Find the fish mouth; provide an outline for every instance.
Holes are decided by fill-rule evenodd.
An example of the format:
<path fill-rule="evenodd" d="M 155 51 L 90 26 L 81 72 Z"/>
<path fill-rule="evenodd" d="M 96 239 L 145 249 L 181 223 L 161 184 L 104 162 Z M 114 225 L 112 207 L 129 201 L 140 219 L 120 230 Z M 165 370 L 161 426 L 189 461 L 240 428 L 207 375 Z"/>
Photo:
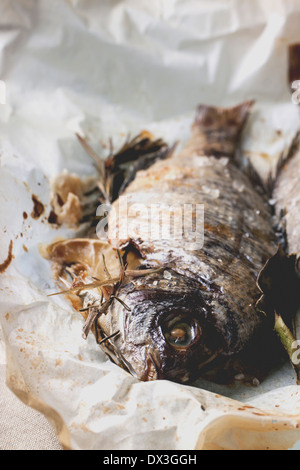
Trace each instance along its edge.
<path fill-rule="evenodd" d="M 162 369 L 162 362 L 158 352 L 150 346 L 147 346 L 144 350 L 141 357 L 140 353 L 137 350 L 134 356 L 135 360 L 128 359 L 128 355 L 123 352 L 118 351 L 117 355 L 124 369 L 137 379 L 144 382 L 149 381 L 154 381 L 163 378 Z"/>
<path fill-rule="evenodd" d="M 162 362 L 160 357 L 157 351 L 150 347 L 147 347 L 145 351 L 143 356 L 143 360 L 138 360 L 135 365 L 132 361 L 130 362 L 122 356 L 122 361 L 124 365 L 127 369 L 130 374 L 135 377 L 139 380 L 145 382 L 158 380 L 164 378 L 162 372 Z"/>
<path fill-rule="evenodd" d="M 135 354 L 129 355 L 123 352 L 117 355 L 123 364 L 125 370 L 126 370 L 138 380 L 144 382 L 160 380 L 168 380 L 184 384 L 190 383 L 200 377 L 203 370 L 217 358 L 219 351 L 211 355 L 201 362 L 199 361 L 196 366 L 191 360 L 190 362 L 191 357 L 185 357 L 186 348 L 177 348 L 173 349 L 173 354 L 170 354 L 170 349 L 157 349 L 151 345 L 147 345 L 140 349 L 135 347 Z"/>
<path fill-rule="evenodd" d="M 145 373 L 143 379 L 145 381 L 150 381 L 157 380 L 160 378 L 161 374 L 160 370 L 161 368 L 160 358 L 158 356 L 155 350 L 149 350 L 147 356 Z"/>
<path fill-rule="evenodd" d="M 144 367 L 140 376 L 139 379 L 143 381 L 154 381 L 162 378 L 162 362 L 158 352 L 154 349 L 152 347 L 148 347 L 145 352 Z"/>

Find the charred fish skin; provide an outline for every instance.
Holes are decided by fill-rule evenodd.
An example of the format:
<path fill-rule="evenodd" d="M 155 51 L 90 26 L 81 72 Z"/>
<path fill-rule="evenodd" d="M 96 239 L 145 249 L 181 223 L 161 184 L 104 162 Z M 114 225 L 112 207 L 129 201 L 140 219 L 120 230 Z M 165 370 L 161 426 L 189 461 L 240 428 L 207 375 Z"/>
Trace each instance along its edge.
<path fill-rule="evenodd" d="M 258 193 L 248 176 L 235 164 L 234 154 L 252 104 L 248 102 L 228 110 L 200 105 L 197 112 L 190 139 L 182 151 L 163 161 L 159 161 L 145 171 L 138 172 L 134 180 L 124 191 L 128 205 L 137 201 L 147 205 L 153 204 L 170 206 L 176 201 L 178 209 L 187 204 L 205 204 L 204 247 L 191 249 L 196 234 L 184 233 L 182 239 L 149 238 L 148 219 L 141 214 L 137 215 L 139 231 L 135 237 L 121 238 L 116 236 L 125 220 L 118 220 L 117 232 L 110 234 L 110 242 L 115 249 L 134 246 L 144 260 L 144 268 L 156 267 L 157 263 L 166 268 L 165 274 L 160 274 L 157 278 L 149 276 L 121 287 L 117 295 L 130 307 L 131 313 L 115 302 L 108 312 L 111 324 L 111 332 L 118 330 L 120 334 L 111 340 L 115 348 L 134 374 L 141 380 L 169 379 L 184 383 L 201 375 L 201 370 L 219 357 L 231 357 L 243 351 L 257 331 L 269 328 L 268 319 L 254 308 L 260 295 L 257 283 L 257 277 L 264 264 L 277 250 L 277 243 L 271 221 L 271 212 L 266 197 Z M 119 200 L 114 203 L 117 214 Z"/>
<path fill-rule="evenodd" d="M 300 255 L 300 239 L 299 235 L 300 215 L 299 206 L 300 208 L 300 134 L 298 134 L 291 149 L 290 155 L 282 165 L 276 179 L 272 196 L 275 203 L 275 212 L 276 218 L 279 223 L 281 230 L 286 236 L 286 249 L 287 253 Z"/>

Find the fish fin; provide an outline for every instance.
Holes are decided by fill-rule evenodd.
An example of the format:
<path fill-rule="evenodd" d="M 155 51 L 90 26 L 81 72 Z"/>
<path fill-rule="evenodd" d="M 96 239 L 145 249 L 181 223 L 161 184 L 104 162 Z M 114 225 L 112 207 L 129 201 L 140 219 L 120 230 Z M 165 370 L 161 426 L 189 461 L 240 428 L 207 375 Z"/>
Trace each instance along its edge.
<path fill-rule="evenodd" d="M 272 195 L 278 178 L 281 172 L 285 166 L 289 161 L 300 149 L 300 131 L 296 133 L 296 134 L 291 144 L 288 148 L 283 151 L 277 163 L 274 171 L 270 173 L 267 183 L 268 193 Z M 300 43 L 289 45 L 288 56 L 289 54 L 288 61 L 289 66 L 288 73 L 288 77 L 289 87 L 293 88 L 292 86 L 295 81 L 299 81 L 300 75 Z"/>
<path fill-rule="evenodd" d="M 259 191 L 261 195 L 266 197 L 270 199 L 272 193 L 269 184 L 269 179 L 266 183 L 254 166 L 250 159 L 247 157 L 237 155 L 236 162 L 237 166 L 243 171 L 243 173 L 247 175 L 251 182 L 254 187 Z"/>
<path fill-rule="evenodd" d="M 77 270 L 81 278 L 87 283 L 94 279 L 100 282 L 109 279 L 117 278 L 120 274 L 120 263 L 117 255 L 117 251 L 105 240 L 82 238 L 76 238 L 58 241 L 47 247 L 45 256 L 52 264 L 53 275 L 56 280 L 61 276 L 66 266 L 67 267 Z M 128 254 L 122 251 L 121 255 L 126 255 L 126 265 L 129 270 L 136 270 L 140 265 L 140 258 L 137 253 L 131 252 Z"/>
<path fill-rule="evenodd" d="M 248 101 L 237 106 L 230 108 L 224 108 L 202 105 L 198 106 L 194 123 L 192 127 L 193 134 L 191 140 L 197 142 L 197 151 L 199 155 L 219 157 L 225 156 L 234 157 L 237 145 L 245 125 L 251 109 L 255 101 Z"/>
<path fill-rule="evenodd" d="M 170 147 L 161 139 L 156 139 L 148 131 L 143 131 L 134 138 L 128 138 L 121 148 L 115 153 L 112 148 L 110 154 L 105 162 L 97 156 L 86 140 L 79 136 L 77 136 L 82 145 L 96 162 L 96 165 L 99 171 L 99 188 L 102 194 L 102 202 L 111 203 L 117 199 L 135 177 L 138 171 L 147 169 L 151 166 L 158 160 L 168 158 L 174 150 L 175 147 Z"/>
<path fill-rule="evenodd" d="M 193 125 L 194 134 L 192 138 L 201 138 L 201 142 L 205 142 L 205 145 L 198 150 L 205 155 L 219 157 L 226 156 L 231 158 L 234 162 L 248 177 L 256 188 L 263 194 L 269 196 L 268 188 L 250 160 L 240 155 L 240 150 L 238 144 L 252 107 L 254 106 L 255 102 L 251 100 L 231 108 L 219 108 L 201 105 L 197 109 L 195 121 Z"/>
<path fill-rule="evenodd" d="M 137 172 L 142 170 L 146 170 L 152 166 L 156 161 L 160 160 L 164 160 L 170 157 L 173 153 L 177 145 L 177 144 L 172 145 L 174 146 L 169 147 L 165 144 L 162 143 L 160 148 L 154 149 L 148 153 L 142 155 L 135 160 L 132 165 L 130 169 L 127 173 L 121 186 L 118 191 L 118 196 L 122 194 L 133 180 L 135 179 Z"/>
<path fill-rule="evenodd" d="M 290 146 L 284 151 L 282 153 L 279 159 L 273 172 L 269 176 L 267 181 L 265 185 L 268 193 L 272 198 L 272 194 L 273 195 L 277 180 L 287 163 L 294 157 L 296 153 L 300 151 L 300 130 L 295 136 Z"/>

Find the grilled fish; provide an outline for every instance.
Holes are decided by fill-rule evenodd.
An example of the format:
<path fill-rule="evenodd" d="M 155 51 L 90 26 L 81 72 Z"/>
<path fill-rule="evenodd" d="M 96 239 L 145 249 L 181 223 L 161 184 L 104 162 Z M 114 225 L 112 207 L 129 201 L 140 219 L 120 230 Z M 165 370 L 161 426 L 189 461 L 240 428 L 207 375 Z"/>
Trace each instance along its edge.
<path fill-rule="evenodd" d="M 289 355 L 296 372 L 298 381 L 300 384 L 300 368 L 298 364 L 294 364 L 292 359 L 295 348 L 293 342 L 300 337 L 300 243 L 299 229 L 300 219 L 300 132 L 298 132 L 288 152 L 284 152 L 278 162 L 274 174 L 270 176 L 268 184 L 274 210 L 274 219 L 276 223 L 276 230 L 279 236 L 280 247 L 274 256 L 270 258 L 261 272 L 258 280 L 258 284 L 263 293 L 263 311 L 275 311 L 275 316 L 280 319 L 280 327 L 285 331 L 279 331 L 279 335 L 283 340 L 283 344 Z M 294 90 L 294 83 L 299 77 L 299 55 L 300 51 L 299 44 L 289 46 L 289 82 Z M 293 97 L 296 105 L 299 93 L 297 91 Z"/>
<path fill-rule="evenodd" d="M 274 208 L 274 219 L 280 245 L 277 251 L 268 261 L 259 274 L 258 285 L 263 294 L 258 304 L 258 308 L 270 317 L 274 314 L 274 328 L 278 335 L 295 371 L 298 385 L 300 382 L 299 340 L 300 336 L 300 240 L 299 233 L 300 211 L 300 188 L 299 183 L 300 161 L 300 133 L 295 139 L 287 157 L 280 159 L 272 186 L 272 204 Z"/>
<path fill-rule="evenodd" d="M 295 138 L 293 144 L 287 157 L 279 162 L 276 174 L 272 195 L 272 202 L 274 205 L 274 214 L 277 225 L 277 229 L 281 239 L 281 244 L 280 248 L 277 252 L 267 263 L 260 275 L 258 282 L 264 292 L 267 306 L 267 309 L 273 309 L 281 316 L 287 326 L 294 335 L 294 341 L 300 337 L 300 238 L 299 234 L 300 214 L 300 186 L 299 182 L 300 166 L 300 132 Z M 300 371 L 296 371 L 300 378 Z"/>
<path fill-rule="evenodd" d="M 146 268 L 155 268 L 158 264 L 166 268 L 165 272 L 134 280 L 119 289 L 118 295 L 129 306 L 130 312 L 117 302 L 112 305 L 108 312 L 111 324 L 111 332 L 121 332 L 112 341 L 115 349 L 133 374 L 142 380 L 162 378 L 184 382 L 194 380 L 206 369 L 212 368 L 215 361 L 236 355 L 245 349 L 255 334 L 269 322 L 256 308 L 259 293 L 256 281 L 259 272 L 268 258 L 277 250 L 277 243 L 272 226 L 270 210 L 266 199 L 243 171 L 237 165 L 234 158 L 239 139 L 251 107 L 250 101 L 232 109 L 220 109 L 204 106 L 198 108 L 190 139 L 182 151 L 165 160 L 157 162 L 147 170 L 139 173 L 123 194 L 127 199 L 128 206 L 138 201 L 146 205 L 169 206 L 175 202 L 179 208 L 187 203 L 204 205 L 205 214 L 203 247 L 193 249 L 195 233 L 185 233 L 181 239 L 150 238 L 147 213 L 138 214 L 138 229 L 135 237 L 125 240 L 119 237 L 124 219 L 120 220 L 115 233 L 109 233 L 111 245 L 120 249 L 134 247 L 140 255 Z M 113 204 L 118 214 L 119 200 Z"/>
<path fill-rule="evenodd" d="M 168 379 L 186 384 L 206 374 L 213 379 L 225 365 L 239 357 L 250 360 L 258 370 L 264 356 L 265 343 L 272 335 L 272 320 L 255 307 L 262 293 L 257 284 L 258 275 L 268 259 L 276 253 L 278 246 L 272 223 L 268 199 L 257 181 L 237 163 L 236 154 L 240 137 L 253 102 L 247 102 L 235 107 L 227 109 L 204 106 L 198 106 L 189 141 L 181 150 L 170 154 L 137 172 L 114 202 L 108 220 L 108 240 L 112 249 L 121 254 L 124 266 L 122 282 L 116 283 L 113 298 L 98 318 L 101 331 L 108 338 L 105 344 L 114 360 L 140 380 Z M 149 214 L 152 208 L 171 208 L 170 217 L 154 217 L 149 228 Z M 126 265 L 133 254 L 135 259 L 135 273 L 140 272 L 140 276 L 126 275 Z M 181 224 L 183 215 L 182 208 L 190 207 L 191 225 L 187 228 Z M 121 206 L 125 200 L 128 209 L 138 202 L 140 211 L 123 214 Z M 198 225 L 196 209 L 204 206 L 204 217 Z M 171 219 L 171 235 L 164 237 L 164 227 Z M 234 374 L 245 373 L 244 367 L 234 365 Z M 135 229 L 131 232 L 124 229 L 133 223 Z M 53 253 L 60 248 L 56 244 Z"/>

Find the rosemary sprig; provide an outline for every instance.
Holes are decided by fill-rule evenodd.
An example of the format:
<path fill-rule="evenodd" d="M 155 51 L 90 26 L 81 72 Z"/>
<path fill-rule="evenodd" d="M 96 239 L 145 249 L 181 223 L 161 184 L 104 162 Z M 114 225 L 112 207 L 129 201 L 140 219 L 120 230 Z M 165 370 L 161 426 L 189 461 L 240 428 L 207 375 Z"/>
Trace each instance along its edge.
<path fill-rule="evenodd" d="M 111 339 L 116 336 L 121 332 L 117 331 L 116 332 L 111 334 L 111 335 L 105 337 L 97 343 L 99 344 L 97 345 L 102 345 L 104 343 L 108 340 Z"/>
<path fill-rule="evenodd" d="M 106 301 L 104 302 L 100 308 L 98 307 L 92 307 L 89 309 L 89 313 L 87 318 L 83 327 L 82 334 L 83 338 L 86 339 L 94 323 L 98 320 L 99 316 L 107 312 L 107 311 L 113 300 L 113 297 L 111 297 Z"/>
<path fill-rule="evenodd" d="M 77 133 L 76 135 L 79 141 L 83 147 L 93 159 L 95 162 L 100 175 L 100 179 L 97 183 L 100 190 L 101 191 L 104 198 L 105 202 L 109 203 L 110 201 L 109 195 L 108 195 L 104 185 L 102 181 L 105 181 L 105 165 L 104 161 L 100 158 L 88 143 L 86 140 Z"/>
<path fill-rule="evenodd" d="M 102 281 L 96 281 L 92 283 L 84 284 L 70 288 L 70 289 L 50 294 L 48 294 L 48 297 L 60 295 L 65 294 L 78 294 L 84 290 L 93 289 L 98 287 L 113 286 L 121 281 L 126 282 L 130 280 L 131 278 L 135 278 L 158 273 L 166 268 L 160 267 L 160 268 L 141 270 L 126 270 L 125 275 L 116 277 Z"/>

